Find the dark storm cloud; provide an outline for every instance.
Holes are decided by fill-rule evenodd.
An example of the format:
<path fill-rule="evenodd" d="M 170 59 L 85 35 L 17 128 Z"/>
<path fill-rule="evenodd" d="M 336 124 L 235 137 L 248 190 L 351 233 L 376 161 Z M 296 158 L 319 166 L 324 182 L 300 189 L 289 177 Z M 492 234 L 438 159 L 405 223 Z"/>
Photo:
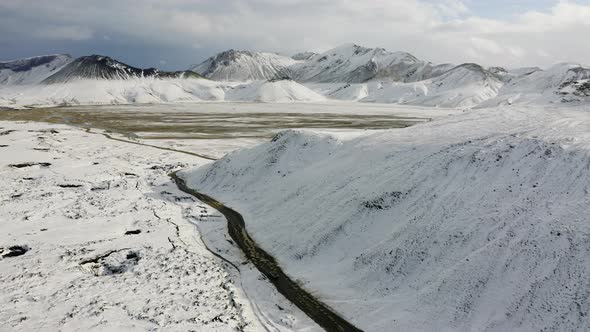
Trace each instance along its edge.
<path fill-rule="evenodd" d="M 354 42 L 372 47 L 379 46 L 394 50 L 405 50 L 427 60 L 438 62 L 475 62 L 513 66 L 524 65 L 545 65 L 564 60 L 584 62 L 590 55 L 590 44 L 579 42 L 579 36 L 589 33 L 590 5 L 579 2 L 562 1 L 549 4 L 545 0 L 543 13 L 530 10 L 504 19 L 495 15 L 485 18 L 469 9 L 478 7 L 478 0 L 422 0 L 357 1 L 347 0 L 255 0 L 245 1 L 223 0 L 173 0 L 167 1 L 145 0 L 55 0 L 51 1 L 31 0 L 0 0 L 0 60 L 49 53 L 72 53 L 78 55 L 96 53 L 112 55 L 137 66 L 157 66 L 169 69 L 184 68 L 218 51 L 229 48 L 275 51 L 288 54 L 303 50 L 323 50 L 343 43 Z"/>

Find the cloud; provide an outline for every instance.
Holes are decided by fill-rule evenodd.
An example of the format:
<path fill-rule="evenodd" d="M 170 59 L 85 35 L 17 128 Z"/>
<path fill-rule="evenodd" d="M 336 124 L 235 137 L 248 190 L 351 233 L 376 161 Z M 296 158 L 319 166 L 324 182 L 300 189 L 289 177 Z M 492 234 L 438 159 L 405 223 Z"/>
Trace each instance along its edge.
<path fill-rule="evenodd" d="M 590 43 L 585 42 L 584 37 L 590 33 L 590 6 L 572 1 L 556 1 L 548 11 L 527 11 L 503 20 L 478 17 L 470 8 L 470 3 L 477 0 L 375 0 L 369 1 L 347 0 L 130 0 L 57 0 L 40 2 L 36 0 L 0 0 L 0 30 L 8 32 L 0 35 L 0 53 L 3 40 L 18 38 L 34 43 L 38 40 L 64 40 L 74 42 L 96 38 L 107 42 L 102 36 L 109 36 L 120 45 L 135 43 L 162 48 L 184 49 L 188 57 L 196 51 L 212 53 L 230 48 L 275 51 L 288 54 L 306 50 L 320 51 L 345 43 L 353 42 L 372 47 L 380 46 L 392 50 L 405 50 L 432 62 L 479 62 L 485 65 L 520 66 L 529 65 L 545 65 L 564 60 L 583 62 L 590 57 Z"/>
<path fill-rule="evenodd" d="M 470 11 L 466 4 L 462 1 L 458 0 L 445 0 L 440 2 L 436 4 L 436 7 L 440 13 L 444 16 L 451 17 L 458 17 L 469 13 Z"/>
<path fill-rule="evenodd" d="M 94 31 L 86 27 L 74 26 L 49 26 L 38 29 L 35 34 L 37 37 L 45 39 L 66 40 L 78 41 L 91 39 L 93 37 Z"/>

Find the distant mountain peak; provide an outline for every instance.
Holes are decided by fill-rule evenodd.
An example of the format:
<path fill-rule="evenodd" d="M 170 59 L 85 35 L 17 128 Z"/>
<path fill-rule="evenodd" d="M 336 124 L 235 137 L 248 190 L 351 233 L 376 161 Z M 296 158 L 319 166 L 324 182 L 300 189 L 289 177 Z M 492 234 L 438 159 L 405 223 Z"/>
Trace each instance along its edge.
<path fill-rule="evenodd" d="M 307 52 L 302 52 L 294 54 L 292 57 L 294 60 L 303 61 L 309 60 L 315 56 L 317 55 L 317 53 L 309 51 L 305 51 Z"/>
<path fill-rule="evenodd" d="M 69 54 L 54 54 L 50 55 L 45 55 L 13 60 L 4 62 L 0 62 L 0 85 L 13 84 L 34 84 L 38 83 L 70 62 L 72 59 Z"/>
<path fill-rule="evenodd" d="M 352 43 L 347 43 L 334 48 L 317 55 L 291 68 L 294 78 L 299 81 L 306 82 L 317 82 L 328 83 L 332 82 L 353 83 L 362 83 L 372 79 L 388 77 L 398 81 L 414 81 L 431 77 L 433 73 L 438 74 L 438 70 L 433 70 L 434 66 L 419 59 L 407 52 L 391 52 L 381 48 L 369 48 Z"/>
<path fill-rule="evenodd" d="M 93 55 L 80 57 L 69 63 L 63 68 L 41 82 L 46 84 L 63 83 L 78 79 L 111 80 L 125 80 L 133 78 L 145 77 L 164 78 L 196 78 L 201 76 L 196 73 L 188 71 L 172 72 L 166 72 L 153 68 L 143 69 L 131 66 L 105 55 Z"/>
<path fill-rule="evenodd" d="M 203 62 L 190 68 L 192 70 L 204 76 L 215 80 L 236 81 L 265 80 L 273 79 L 279 77 L 290 77 L 289 67 L 297 62 L 294 59 L 273 53 L 256 52 L 246 51 L 238 51 L 231 49 L 219 53 L 209 58 Z"/>

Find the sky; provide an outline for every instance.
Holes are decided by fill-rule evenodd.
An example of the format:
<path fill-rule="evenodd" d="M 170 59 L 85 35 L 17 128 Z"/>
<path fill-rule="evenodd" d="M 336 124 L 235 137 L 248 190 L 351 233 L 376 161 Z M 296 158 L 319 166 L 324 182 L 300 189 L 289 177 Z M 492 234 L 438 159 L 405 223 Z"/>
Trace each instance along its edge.
<path fill-rule="evenodd" d="M 95 54 L 108 55 L 137 67 L 156 67 L 169 70 L 185 69 L 220 51 L 231 49 L 274 52 L 289 55 L 302 51 L 324 51 L 342 44 L 354 43 L 368 47 L 382 47 L 392 51 L 407 51 L 424 60 L 436 63 L 456 63 L 473 62 L 488 66 L 502 66 L 510 68 L 529 66 L 547 67 L 558 62 L 574 62 L 590 65 L 590 0 L 378 0 L 100 0 L 0 0 L 0 61 L 46 54 L 67 53 L 76 56 Z"/>

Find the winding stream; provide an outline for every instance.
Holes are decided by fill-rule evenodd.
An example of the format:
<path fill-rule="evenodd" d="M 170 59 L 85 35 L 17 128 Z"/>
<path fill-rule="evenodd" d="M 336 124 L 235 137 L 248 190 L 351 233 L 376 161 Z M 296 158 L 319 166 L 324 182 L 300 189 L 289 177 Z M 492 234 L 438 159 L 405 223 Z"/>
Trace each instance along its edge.
<path fill-rule="evenodd" d="M 170 175 L 180 190 L 195 197 L 204 203 L 216 209 L 226 217 L 228 224 L 228 231 L 231 237 L 237 244 L 246 256 L 250 262 L 252 262 L 260 272 L 264 274 L 282 295 L 298 307 L 307 315 L 327 331 L 362 331 L 344 319 L 332 309 L 314 297 L 285 274 L 272 256 L 258 246 L 248 233 L 245 224 L 243 217 L 236 211 L 222 204 L 213 198 L 188 187 L 185 181 L 175 172 Z"/>

